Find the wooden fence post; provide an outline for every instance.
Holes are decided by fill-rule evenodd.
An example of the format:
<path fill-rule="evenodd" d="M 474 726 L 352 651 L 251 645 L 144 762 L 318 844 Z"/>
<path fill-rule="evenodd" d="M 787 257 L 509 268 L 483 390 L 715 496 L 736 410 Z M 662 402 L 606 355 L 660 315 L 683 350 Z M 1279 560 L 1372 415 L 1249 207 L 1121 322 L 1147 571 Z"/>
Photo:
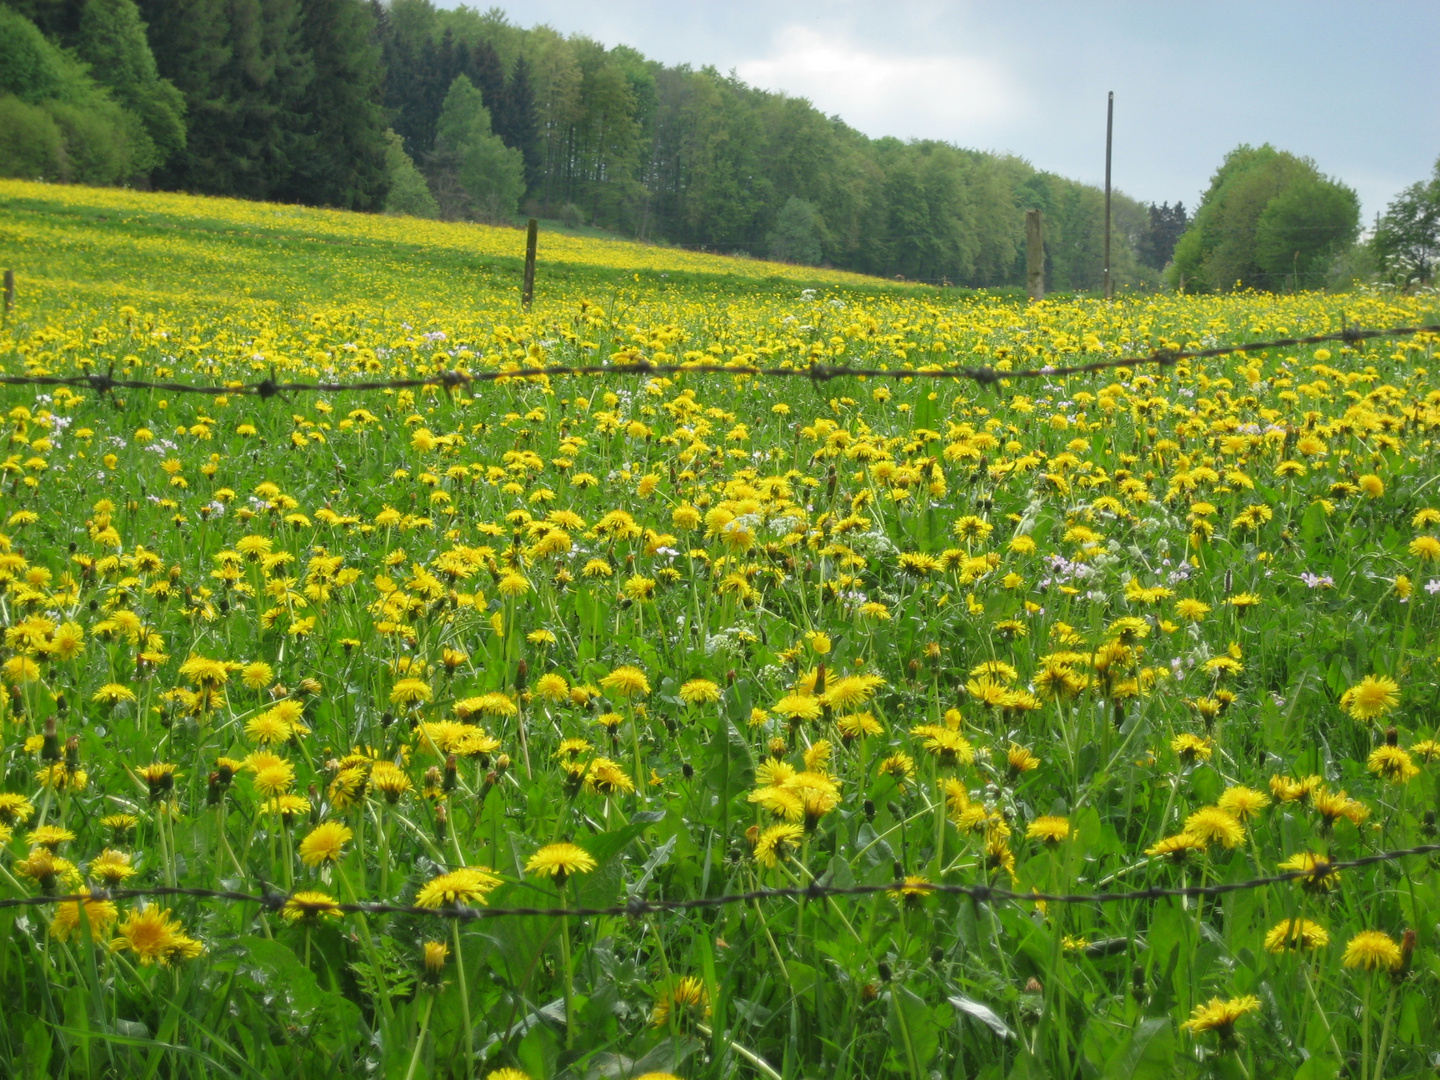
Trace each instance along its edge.
<path fill-rule="evenodd" d="M 538 226 L 538 220 L 531 217 L 528 222 L 526 256 L 522 289 L 522 308 L 528 312 L 533 302 Z"/>
<path fill-rule="evenodd" d="M 1027 290 L 1030 300 L 1041 300 L 1044 295 L 1044 252 L 1042 232 L 1043 216 L 1039 209 L 1026 210 L 1026 240 Z"/>

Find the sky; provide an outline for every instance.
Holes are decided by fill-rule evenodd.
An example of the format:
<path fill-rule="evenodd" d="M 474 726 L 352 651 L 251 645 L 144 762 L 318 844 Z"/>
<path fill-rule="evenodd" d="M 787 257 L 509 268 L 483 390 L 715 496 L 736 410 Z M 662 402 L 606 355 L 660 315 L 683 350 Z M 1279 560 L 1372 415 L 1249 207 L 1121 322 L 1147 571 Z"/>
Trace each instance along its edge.
<path fill-rule="evenodd" d="M 800 96 L 868 135 L 939 139 L 972 148 L 1017 154 L 1043 170 L 1102 185 L 1107 93 L 1115 92 L 1113 186 L 1144 202 L 1184 202 L 1191 211 L 1226 153 L 1241 143 L 1265 143 L 1313 159 L 1321 171 L 1356 189 L 1367 224 L 1401 189 L 1428 176 L 1440 152 L 1440 0 L 1023 0 L 889 0 L 720 0 L 704 3 L 675 0 L 510 0 L 499 5 L 517 26 L 548 24 L 564 34 L 582 33 L 608 45 L 627 44 L 668 65 L 714 66 L 755 86 Z"/>

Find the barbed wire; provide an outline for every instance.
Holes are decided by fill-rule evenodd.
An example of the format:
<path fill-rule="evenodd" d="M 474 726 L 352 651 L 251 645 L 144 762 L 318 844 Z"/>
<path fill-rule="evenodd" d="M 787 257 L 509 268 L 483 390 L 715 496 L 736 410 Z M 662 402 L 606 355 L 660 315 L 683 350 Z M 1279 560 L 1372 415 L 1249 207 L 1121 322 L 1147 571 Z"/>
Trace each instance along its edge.
<path fill-rule="evenodd" d="M 1128 356 L 1073 365 L 1004 370 L 991 366 L 976 367 L 866 368 L 818 364 L 795 367 L 762 367 L 753 365 L 696 363 L 656 364 L 645 361 L 589 365 L 559 365 L 476 372 L 452 369 L 412 378 L 350 382 L 279 382 L 273 376 L 255 383 L 233 382 L 216 386 L 119 378 L 110 373 L 90 372 L 71 376 L 0 374 L 0 385 L 25 385 L 90 389 L 102 395 L 130 389 L 222 396 L 229 395 L 256 396 L 265 399 L 284 394 L 314 392 L 343 393 L 440 387 L 448 392 L 466 385 L 542 377 L 638 375 L 713 375 L 804 378 L 816 385 L 847 377 L 883 379 L 929 378 L 972 381 L 987 386 L 1013 379 L 1056 378 L 1152 364 L 1167 368 L 1185 360 L 1336 342 L 1352 345 L 1366 340 L 1440 333 L 1440 323 L 1375 330 L 1347 328 L 1335 333 L 1255 341 L 1195 350 L 1161 349 L 1144 356 Z"/>
<path fill-rule="evenodd" d="M 921 898 L 930 894 L 961 895 L 978 902 L 1038 902 L 1076 905 L 1127 902 L 1151 902 L 1166 898 L 1208 898 L 1300 880 L 1317 888 L 1329 887 L 1329 879 L 1344 871 L 1416 856 L 1440 853 L 1440 842 L 1377 853 L 1338 862 L 1318 855 L 1314 866 L 1236 882 L 1182 886 L 1149 886 L 1137 889 L 1081 893 L 1023 892 L 984 884 L 972 885 L 925 881 L 917 878 L 902 878 L 887 884 L 835 886 L 820 883 L 675 900 L 652 900 L 636 895 L 623 904 L 604 906 L 491 908 L 459 905 L 435 907 L 383 902 L 320 900 L 310 890 L 292 894 L 269 889 L 260 894 L 176 886 L 113 889 L 93 888 L 83 893 L 0 898 L 0 909 L 41 906 L 53 903 L 176 897 L 187 897 L 254 904 L 271 911 L 322 914 L 328 912 L 380 915 L 431 916 L 469 921 L 512 917 L 575 918 L 618 916 L 636 917 L 666 912 L 705 909 L 777 899 L 821 900 L 837 897 L 862 897 L 881 894 Z"/>

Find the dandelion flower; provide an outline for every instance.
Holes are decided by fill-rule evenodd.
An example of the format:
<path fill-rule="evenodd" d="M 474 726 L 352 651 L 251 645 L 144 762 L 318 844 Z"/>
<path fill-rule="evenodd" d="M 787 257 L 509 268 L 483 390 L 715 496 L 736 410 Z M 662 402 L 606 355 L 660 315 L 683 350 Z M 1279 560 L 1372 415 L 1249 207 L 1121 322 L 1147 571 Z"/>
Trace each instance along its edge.
<path fill-rule="evenodd" d="M 1186 832 L 1183 832 L 1161 840 L 1151 847 L 1145 850 L 1145 854 L 1152 857 L 1161 857 L 1178 864 L 1187 860 L 1193 854 L 1202 853 L 1208 849 L 1207 841 Z"/>
<path fill-rule="evenodd" d="M 391 691 L 389 698 L 391 704 L 402 706 L 411 706 L 428 702 L 433 696 L 433 692 L 430 686 L 423 680 L 416 678 L 404 678 L 397 681 Z"/>
<path fill-rule="evenodd" d="M 1398 706 L 1400 697 L 1400 687 L 1394 680 L 1386 676 L 1367 675 L 1357 684 L 1346 690 L 1340 698 L 1340 708 L 1353 718 L 1359 720 L 1372 720 L 1387 714 Z"/>
<path fill-rule="evenodd" d="M 486 895 L 501 883 L 501 879 L 484 867 L 465 867 L 458 870 L 439 875 L 421 888 L 416 897 L 416 906 L 429 908 L 450 907 L 460 905 L 484 904 Z"/>
<path fill-rule="evenodd" d="M 1400 944 L 1383 931 L 1368 930 L 1357 933 L 1347 944 L 1342 960 L 1343 966 L 1371 971 L 1397 971 L 1404 965 L 1404 958 Z"/>
<path fill-rule="evenodd" d="M 651 1022 L 654 1027 L 665 1027 L 673 1017 L 679 1029 L 684 1030 L 694 1022 L 708 1020 L 712 1012 L 709 993 L 703 981 L 694 976 L 687 975 L 681 977 L 670 987 L 662 991 L 657 998 L 652 1009 Z"/>
<path fill-rule="evenodd" d="M 599 680 L 604 689 L 624 698 L 643 697 L 650 693 L 650 685 L 643 671 L 636 666 L 626 665 L 617 668 Z"/>
<path fill-rule="evenodd" d="M 1333 869 L 1333 861 L 1329 856 L 1308 852 L 1301 852 L 1278 864 L 1278 868 L 1283 872 L 1294 872 L 1299 875 L 1296 879 L 1304 892 L 1322 895 L 1334 889 L 1339 883 L 1339 871 Z"/>
<path fill-rule="evenodd" d="M 1184 832 L 1203 840 L 1208 844 L 1217 843 L 1226 848 L 1234 848 L 1245 839 L 1245 830 L 1239 821 L 1227 811 L 1217 806 L 1203 808 L 1191 814 L 1185 821 Z"/>
<path fill-rule="evenodd" d="M 197 956 L 203 950 L 201 944 L 185 935 L 181 924 L 170 918 L 170 912 L 152 905 L 142 910 L 132 912 L 117 930 L 118 936 L 111 942 L 111 948 L 120 951 L 131 951 L 142 966 L 149 966 L 156 963 L 167 967 L 172 959 L 188 959 Z"/>
<path fill-rule="evenodd" d="M 291 923 L 316 923 L 322 918 L 339 918 L 342 913 L 335 900 L 325 893 L 316 891 L 301 891 L 293 894 L 286 900 L 281 911 L 282 918 Z"/>
<path fill-rule="evenodd" d="M 1296 918 L 1286 920 L 1275 926 L 1266 936 L 1264 946 L 1268 952 L 1277 953 L 1288 951 L 1311 951 L 1328 945 L 1330 939 L 1327 931 L 1317 923 L 1307 919 Z"/>
<path fill-rule="evenodd" d="M 115 903 L 108 900 L 95 900 L 86 898 L 80 901 L 66 901 L 59 905 L 50 926 L 50 932 L 57 940 L 66 941 L 79 931 L 82 915 L 91 935 L 96 936 L 106 933 L 119 916 Z"/>
<path fill-rule="evenodd" d="M 776 824 L 763 831 L 757 841 L 754 854 L 757 862 L 768 868 L 773 868 L 794 849 L 798 848 L 804 836 L 804 828 L 795 824 Z"/>
<path fill-rule="evenodd" d="M 1037 839 L 1047 844 L 1057 844 L 1067 839 L 1071 834 L 1071 825 L 1064 816 L 1044 815 L 1033 820 L 1028 826 L 1026 836 L 1030 839 Z"/>
<path fill-rule="evenodd" d="M 320 822 L 301 842 L 298 850 L 303 863 L 308 866 L 318 866 L 324 863 L 338 861 L 342 854 L 343 847 L 353 836 L 352 830 L 340 822 Z"/>
<path fill-rule="evenodd" d="M 558 885 L 563 885 L 567 877 L 575 873 L 588 873 L 596 868 L 597 864 L 594 858 L 584 849 L 571 842 L 561 842 L 547 845 L 537 850 L 526 863 L 526 872 L 544 876 L 552 876 Z"/>
<path fill-rule="evenodd" d="M 719 701 L 721 694 L 720 687 L 712 681 L 697 677 L 682 684 L 679 690 L 679 695 L 682 701 L 688 704 L 712 704 Z"/>
<path fill-rule="evenodd" d="M 1261 1000 L 1253 995 L 1227 1000 L 1212 998 L 1208 1003 L 1195 1007 L 1191 1018 L 1180 1026 L 1195 1035 L 1213 1031 L 1218 1035 L 1222 1044 L 1231 1045 L 1235 1042 L 1234 1026 L 1238 1020 L 1248 1013 L 1259 1009 Z"/>
<path fill-rule="evenodd" d="M 1270 805 L 1270 798 L 1261 792 L 1242 786 L 1237 786 L 1226 789 L 1217 801 L 1217 805 L 1242 823 L 1256 818 L 1263 809 Z"/>
<path fill-rule="evenodd" d="M 1370 754 L 1367 763 L 1369 771 L 1397 785 L 1406 783 L 1419 774 L 1420 770 L 1414 763 L 1407 751 L 1397 746 L 1381 745 Z"/>

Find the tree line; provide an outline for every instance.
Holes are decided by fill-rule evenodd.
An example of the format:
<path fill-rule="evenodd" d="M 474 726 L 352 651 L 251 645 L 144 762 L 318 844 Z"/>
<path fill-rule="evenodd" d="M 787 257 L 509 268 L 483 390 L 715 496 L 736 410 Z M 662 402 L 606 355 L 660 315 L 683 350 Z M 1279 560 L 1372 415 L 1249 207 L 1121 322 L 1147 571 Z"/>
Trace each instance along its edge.
<path fill-rule="evenodd" d="M 964 149 L 939 141 L 867 137 L 801 99 L 759 89 L 709 67 L 665 66 L 624 45 L 609 48 L 586 37 L 514 25 L 499 10 L 441 9 L 423 0 L 0 0 L 0 173 L 74 182 L 148 184 L 160 188 L 423 216 L 508 222 L 521 213 L 644 240 L 945 284 L 986 287 L 1024 284 L 1024 211 L 1044 212 L 1047 287 L 1051 292 L 1099 288 L 1103 246 L 1103 194 L 1099 189 L 1035 168 L 1017 156 Z M 1358 204 L 1349 188 L 1320 175 L 1311 162 L 1267 147 L 1240 147 L 1225 160 L 1192 219 L 1182 203 L 1146 206 L 1118 192 L 1113 196 L 1112 274 L 1119 287 L 1287 288 L 1321 281 L 1358 232 Z"/>

